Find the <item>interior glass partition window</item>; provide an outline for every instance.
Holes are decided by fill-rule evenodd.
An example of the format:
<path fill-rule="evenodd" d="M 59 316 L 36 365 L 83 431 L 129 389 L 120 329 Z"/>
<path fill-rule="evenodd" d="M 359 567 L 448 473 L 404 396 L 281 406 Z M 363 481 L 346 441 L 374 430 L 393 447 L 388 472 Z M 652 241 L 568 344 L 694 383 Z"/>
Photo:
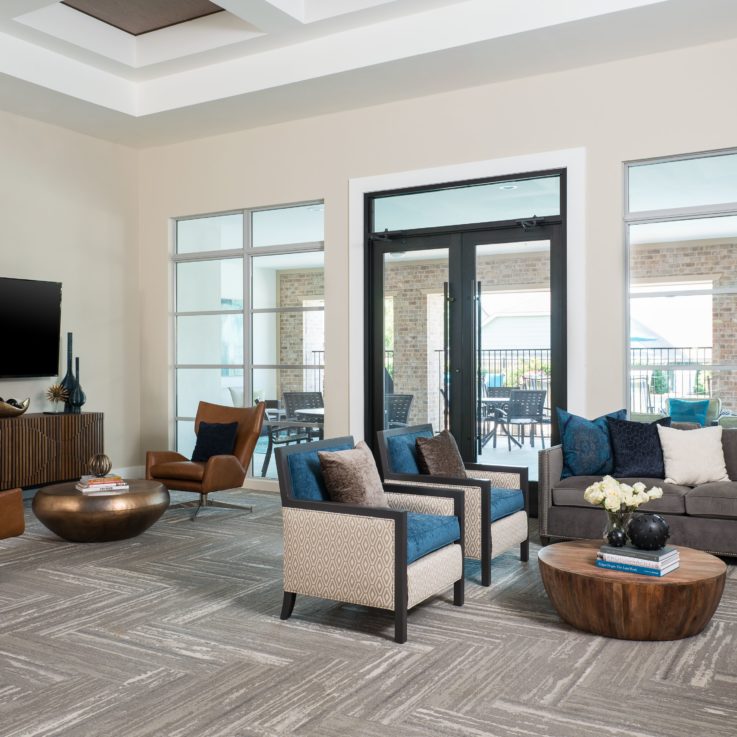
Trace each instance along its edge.
<path fill-rule="evenodd" d="M 627 166 L 628 199 L 631 210 L 626 214 L 629 270 L 629 401 L 632 414 L 672 414 L 672 400 L 710 400 L 708 421 L 725 423 L 728 415 L 737 415 L 737 333 L 734 320 L 737 307 L 737 154 L 723 152 L 652 162 L 634 162 Z"/>
<path fill-rule="evenodd" d="M 276 478 L 273 449 L 282 445 L 320 439 L 324 421 L 323 393 L 324 358 L 323 211 L 322 202 L 180 219 L 175 222 L 174 288 L 174 366 L 176 449 L 189 457 L 195 444 L 194 419 L 200 399 L 229 406 L 249 406 L 262 400 L 267 402 L 267 418 L 254 453 L 252 475 Z"/>

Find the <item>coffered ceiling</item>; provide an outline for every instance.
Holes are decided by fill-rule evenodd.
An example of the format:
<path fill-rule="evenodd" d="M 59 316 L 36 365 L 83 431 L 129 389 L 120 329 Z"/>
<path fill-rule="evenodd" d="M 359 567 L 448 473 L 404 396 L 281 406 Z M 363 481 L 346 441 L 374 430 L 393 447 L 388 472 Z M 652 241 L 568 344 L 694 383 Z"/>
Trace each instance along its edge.
<path fill-rule="evenodd" d="M 216 0 L 0 0 L 0 108 L 134 145 L 151 145 L 513 78 L 737 36 L 737 3 L 732 0 Z"/>

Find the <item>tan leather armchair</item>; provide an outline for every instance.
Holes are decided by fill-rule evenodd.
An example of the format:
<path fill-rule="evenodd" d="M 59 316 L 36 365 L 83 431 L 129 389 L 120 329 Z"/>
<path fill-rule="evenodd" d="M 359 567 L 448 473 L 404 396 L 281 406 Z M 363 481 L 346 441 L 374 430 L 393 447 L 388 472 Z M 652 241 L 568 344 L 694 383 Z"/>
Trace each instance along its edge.
<path fill-rule="evenodd" d="M 12 490 L 0 491 L 0 539 L 22 535 L 25 530 L 24 509 L 21 489 L 10 489 Z"/>
<path fill-rule="evenodd" d="M 213 456 L 205 462 L 193 462 L 175 451 L 148 451 L 146 455 L 146 479 L 155 480 L 163 484 L 170 490 L 186 491 L 200 494 L 200 500 L 192 519 L 196 517 L 201 508 L 208 505 L 209 493 L 242 487 L 255 446 L 260 434 L 266 405 L 262 402 L 254 407 L 245 408 L 224 406 L 201 401 L 198 407 L 195 422 L 195 430 L 197 434 L 201 422 L 216 423 L 238 423 L 234 454 Z M 213 506 L 241 509 L 245 507 L 219 502 L 209 502 Z"/>

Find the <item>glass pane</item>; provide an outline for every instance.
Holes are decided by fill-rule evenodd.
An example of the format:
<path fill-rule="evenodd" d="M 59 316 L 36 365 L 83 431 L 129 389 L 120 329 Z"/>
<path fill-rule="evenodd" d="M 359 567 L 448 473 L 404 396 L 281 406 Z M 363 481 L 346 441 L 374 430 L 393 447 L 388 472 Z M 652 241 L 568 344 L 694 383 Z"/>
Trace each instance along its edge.
<path fill-rule="evenodd" d="M 481 296 L 479 308 L 481 342 L 478 357 L 478 384 L 479 400 L 477 404 L 480 455 L 478 462 L 528 467 L 531 479 L 537 479 L 538 450 L 550 441 L 552 399 L 550 395 L 551 363 L 550 242 L 546 240 L 480 245 L 476 247 L 476 276 L 481 285 Z"/>
<path fill-rule="evenodd" d="M 261 256 L 252 258 L 253 309 L 302 306 L 305 299 L 323 298 L 324 292 L 323 266 L 324 260 L 324 252 L 309 252 L 278 255 Z"/>
<path fill-rule="evenodd" d="M 256 211 L 252 213 L 252 247 L 258 247 L 313 242 L 320 242 L 324 240 L 324 204 L 311 204 L 298 206 L 275 209 Z"/>
<path fill-rule="evenodd" d="M 253 401 L 265 401 L 267 405 L 266 418 L 262 432 L 254 452 L 252 474 L 257 477 L 277 478 L 276 466 L 273 451 L 277 448 L 298 443 L 313 442 L 322 438 L 324 417 L 323 398 L 323 372 L 321 367 L 309 370 L 275 369 L 254 369 L 252 373 Z"/>
<path fill-rule="evenodd" d="M 243 369 L 177 369 L 177 415 L 183 417 L 194 417 L 200 400 L 222 405 L 240 407 L 244 406 L 244 398 Z"/>
<path fill-rule="evenodd" d="M 324 364 L 324 311 L 313 311 L 277 313 L 257 313 L 253 315 L 253 363 L 257 365 L 270 365 L 281 364 L 317 366 Z M 304 306 L 317 307 L 322 306 L 322 300 L 304 300 Z"/>
<path fill-rule="evenodd" d="M 630 165 L 629 170 L 629 208 L 631 212 L 724 204 L 737 202 L 737 154 L 733 153 L 656 163 Z"/>
<path fill-rule="evenodd" d="M 560 180 L 557 176 L 445 188 L 417 193 L 379 197 L 374 200 L 373 232 L 456 225 L 480 222 L 502 221 L 523 218 L 551 216 L 560 214 Z"/>
<path fill-rule="evenodd" d="M 178 312 L 233 309 L 243 309 L 243 258 L 234 259 L 212 260 L 180 263 L 176 264 L 177 304 L 176 308 Z"/>
<path fill-rule="evenodd" d="M 447 401 L 450 377 L 445 369 L 444 338 L 444 322 L 445 308 L 444 285 L 448 280 L 448 249 L 428 250 L 386 254 L 384 264 L 384 349 L 385 363 L 384 382 L 385 386 L 384 409 L 386 427 L 431 423 L 436 430 L 446 426 L 448 405 Z"/>
<path fill-rule="evenodd" d="M 190 459 L 196 442 L 196 436 L 194 430 L 194 421 L 177 421 L 177 446 L 175 450 Z"/>
<path fill-rule="evenodd" d="M 213 216 L 176 221 L 176 249 L 179 254 L 243 248 L 243 213 Z"/>
<path fill-rule="evenodd" d="M 178 364 L 213 364 L 236 365 L 243 363 L 243 314 L 222 315 L 185 316 L 177 318 L 177 353 L 176 360 Z"/>

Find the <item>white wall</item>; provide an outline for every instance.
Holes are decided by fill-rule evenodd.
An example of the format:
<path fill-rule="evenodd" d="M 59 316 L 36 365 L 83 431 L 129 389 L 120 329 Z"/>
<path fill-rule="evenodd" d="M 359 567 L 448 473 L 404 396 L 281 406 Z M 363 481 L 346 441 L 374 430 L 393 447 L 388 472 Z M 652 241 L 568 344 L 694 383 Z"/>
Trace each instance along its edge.
<path fill-rule="evenodd" d="M 137 201 L 137 154 L 128 149 L 21 117 L 0 113 L 0 276 L 63 282 L 60 371 L 66 371 L 66 331 L 74 333 L 74 353 L 80 357 L 81 384 L 88 397 L 84 410 L 105 412 L 105 448 L 117 468 L 140 463 L 140 344 L 138 298 Z M 27 380 L 0 380 L 0 397 L 31 398 L 30 413 L 51 409 L 42 395 L 55 378 Z"/>

